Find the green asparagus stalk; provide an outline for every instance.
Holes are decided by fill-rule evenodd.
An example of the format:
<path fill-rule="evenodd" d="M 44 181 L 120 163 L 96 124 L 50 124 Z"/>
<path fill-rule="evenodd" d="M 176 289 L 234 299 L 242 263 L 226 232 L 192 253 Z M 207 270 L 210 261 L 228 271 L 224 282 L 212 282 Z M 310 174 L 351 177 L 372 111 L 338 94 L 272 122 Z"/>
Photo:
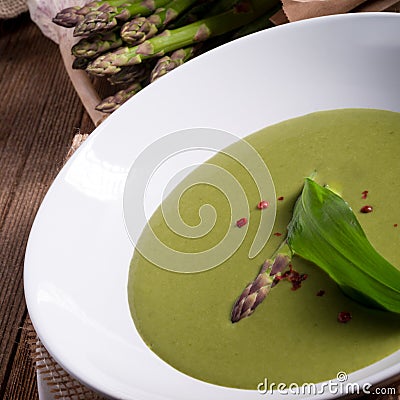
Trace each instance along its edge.
<path fill-rule="evenodd" d="M 82 39 L 72 47 L 71 51 L 74 56 L 77 57 L 94 58 L 107 51 L 120 47 L 123 43 L 123 42 L 118 32 L 112 31 L 114 32 L 107 32 L 103 34 L 96 34 L 91 36 L 87 38 Z"/>
<path fill-rule="evenodd" d="M 132 97 L 142 89 L 142 85 L 139 83 L 134 83 L 127 88 L 119 91 L 114 95 L 110 96 L 106 98 L 100 103 L 96 106 L 96 110 L 101 111 L 105 113 L 111 113 L 117 109 L 130 98 Z"/>
<path fill-rule="evenodd" d="M 150 74 L 154 66 L 154 63 L 144 62 L 144 63 L 132 66 L 124 67 L 117 73 L 109 76 L 107 79 L 112 85 L 119 85 L 124 84 L 122 85 L 130 84 L 136 82 L 145 80 L 149 80 Z"/>
<path fill-rule="evenodd" d="M 174 20 L 195 3 L 198 0 L 172 0 L 163 7 L 158 9 L 147 18 L 141 17 L 137 17 L 126 23 L 125 23 L 121 29 L 121 36 L 126 43 L 133 45 L 137 45 L 154 36 L 161 30 L 165 28 L 168 24 Z"/>
<path fill-rule="evenodd" d="M 229 10 L 235 6 L 238 3 L 242 0 L 205 0 L 200 4 L 198 4 L 191 8 L 186 12 L 169 25 L 169 29 L 175 29 L 187 25 L 205 18 L 208 18 L 220 14 Z M 275 6 L 281 6 L 280 0 L 265 0 L 265 3 L 269 4 L 271 8 Z"/>
<path fill-rule="evenodd" d="M 166 30 L 161 34 L 148 40 L 137 46 L 129 47 L 122 47 L 113 52 L 107 53 L 97 58 L 89 64 L 87 71 L 92 74 L 102 76 L 118 72 L 124 66 L 138 64 L 145 60 L 156 56 L 158 57 L 181 48 L 187 47 L 197 43 L 202 42 L 212 37 L 217 36 L 236 29 L 252 21 L 260 16 L 271 8 L 270 2 L 263 0 L 242 0 L 233 9 L 229 11 L 216 16 L 210 17 L 175 30 Z"/>
<path fill-rule="evenodd" d="M 192 46 L 174 51 L 171 55 L 160 58 L 151 73 L 150 82 L 152 82 L 176 68 L 191 58 L 195 55 L 195 48 Z"/>
<path fill-rule="evenodd" d="M 226 0 L 205 0 L 199 4 L 197 4 L 184 13 L 169 25 L 170 29 L 175 29 L 192 23 L 205 18 L 209 16 L 210 8 L 214 6 L 216 2 L 223 1 Z"/>
<path fill-rule="evenodd" d="M 84 13 L 82 13 L 82 7 L 76 6 L 72 6 L 74 7 L 69 7 L 62 10 L 58 13 L 56 15 L 52 20 L 53 22 L 54 23 L 60 26 L 68 28 L 71 28 L 75 26 L 79 23 L 83 21 L 84 17 Z"/>
<path fill-rule="evenodd" d="M 100 0 L 96 1 L 91 1 L 81 7 L 77 6 L 69 7 L 62 10 L 51 20 L 57 25 L 65 27 L 70 28 L 74 27 L 83 21 L 86 15 L 101 8 L 106 4 L 112 6 L 117 7 L 130 2 L 139 0 Z"/>
<path fill-rule="evenodd" d="M 158 33 L 158 29 L 156 25 L 149 20 L 149 18 L 143 17 L 136 17 L 131 20 L 127 22 L 122 26 L 121 31 L 121 36 L 123 39 L 123 41 L 131 45 L 135 45 L 139 44 L 148 39 L 154 36 Z"/>
<path fill-rule="evenodd" d="M 291 251 L 285 242 L 277 254 L 271 259 L 267 259 L 264 263 L 259 273 L 253 282 L 248 285 L 236 301 L 231 312 L 231 322 L 235 323 L 246 317 L 250 316 L 266 297 L 277 281 L 276 280 L 289 265 L 291 258 Z"/>
<path fill-rule="evenodd" d="M 175 29 L 187 25 L 205 18 L 208 18 L 222 13 L 228 11 L 233 8 L 233 7 L 242 0 L 205 0 L 199 4 L 198 4 L 191 8 L 186 12 L 169 25 L 171 29 Z M 268 2 L 269 0 L 265 0 Z"/>
<path fill-rule="evenodd" d="M 97 10 L 93 10 L 86 15 L 82 22 L 75 26 L 74 32 L 74 36 L 86 36 L 98 32 L 103 32 L 115 28 L 119 21 L 124 22 L 133 17 L 138 15 L 147 16 L 154 12 L 154 10 L 167 4 L 170 0 L 157 0 L 137 2 L 137 1 L 119 6 L 114 6 L 106 3 Z"/>

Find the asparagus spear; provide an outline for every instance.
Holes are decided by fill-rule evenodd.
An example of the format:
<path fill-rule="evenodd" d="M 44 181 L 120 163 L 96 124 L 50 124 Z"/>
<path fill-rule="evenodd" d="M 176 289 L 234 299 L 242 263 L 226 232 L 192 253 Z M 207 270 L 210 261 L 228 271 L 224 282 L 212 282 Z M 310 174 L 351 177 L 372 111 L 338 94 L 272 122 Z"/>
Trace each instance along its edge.
<path fill-rule="evenodd" d="M 114 85 L 120 84 L 124 84 L 141 82 L 141 88 L 147 84 L 164 75 L 192 57 L 195 53 L 194 47 L 189 47 L 191 48 L 180 49 L 171 54 L 160 59 L 155 65 L 149 60 L 143 63 L 122 68 L 118 73 L 111 75 L 107 78 L 110 83 Z M 97 106 L 97 109 L 104 112 L 112 112 L 131 97 L 139 91 L 134 85 L 132 88 L 125 89 L 118 92 L 115 96 L 110 96 Z M 149 78 L 150 73 L 151 73 L 151 77 Z"/>
<path fill-rule="evenodd" d="M 216 2 L 223 1 L 226 0 L 205 0 L 199 4 L 197 4 L 184 13 L 173 22 L 169 25 L 170 29 L 175 29 L 189 24 L 205 18 L 210 15 L 210 7 L 214 6 Z"/>
<path fill-rule="evenodd" d="M 170 0 L 151 0 L 140 2 L 136 0 L 131 3 L 125 4 L 121 6 L 115 6 L 105 3 L 98 10 L 94 10 L 87 14 L 86 15 L 82 22 L 75 26 L 74 32 L 74 36 L 84 36 L 98 32 L 103 32 L 112 29 L 117 26 L 119 20 L 120 21 L 125 22 L 130 18 L 137 15 L 146 16 L 150 15 L 154 10 L 167 4 Z"/>
<path fill-rule="evenodd" d="M 64 27 L 71 28 L 77 25 L 83 21 L 86 15 L 94 11 L 98 10 L 106 4 L 117 7 L 130 2 L 139 0 L 99 0 L 95 1 L 91 1 L 81 7 L 77 6 L 69 7 L 62 10 L 51 20 L 56 24 Z"/>
<path fill-rule="evenodd" d="M 165 56 L 159 59 L 157 63 L 151 73 L 150 82 L 152 82 L 179 66 L 194 56 L 195 52 L 195 48 L 192 46 L 186 48 L 177 50 L 169 56 Z"/>
<path fill-rule="evenodd" d="M 107 79 L 112 85 L 127 84 L 135 82 L 142 81 L 146 79 L 149 80 L 149 76 L 154 66 L 154 63 L 145 62 L 141 64 L 125 67 L 124 67 L 117 73 L 109 76 Z"/>
<path fill-rule="evenodd" d="M 220 14 L 229 10 L 233 8 L 240 0 L 205 0 L 199 4 L 197 4 L 193 7 L 187 12 L 177 18 L 178 19 L 170 24 L 170 29 L 175 29 L 189 24 L 200 20 L 206 18 Z"/>
<path fill-rule="evenodd" d="M 107 53 L 99 57 L 89 64 L 87 71 L 95 75 L 101 76 L 118 72 L 122 66 L 138 64 L 144 60 L 152 57 L 165 55 L 163 54 L 204 41 L 212 37 L 217 36 L 236 29 L 245 24 L 249 23 L 267 11 L 271 8 L 270 2 L 263 0 L 242 0 L 231 10 L 215 16 L 207 18 L 178 29 L 172 30 L 166 30 L 161 34 L 148 40 L 137 46 L 131 47 L 122 47 L 113 52 Z"/>
<path fill-rule="evenodd" d="M 154 36 L 158 33 L 158 29 L 156 25 L 152 23 L 150 19 L 145 17 L 136 17 L 131 20 L 127 22 L 122 26 L 121 31 L 121 36 L 123 39 L 123 41 L 129 44 L 134 45 L 142 43 L 145 40 L 150 38 Z"/>
<path fill-rule="evenodd" d="M 106 98 L 100 103 L 96 106 L 96 110 L 101 111 L 105 113 L 111 113 L 121 106 L 126 101 L 137 93 L 142 89 L 142 84 L 135 82 L 127 88 L 119 91 L 114 95 L 110 96 Z"/>
<path fill-rule="evenodd" d="M 265 261 L 259 273 L 253 282 L 247 285 L 247 286 L 234 304 L 231 314 L 231 322 L 234 323 L 239 321 L 244 318 L 249 316 L 254 312 L 256 308 L 265 298 L 273 286 L 277 283 L 277 279 L 288 266 L 291 259 L 289 247 L 285 244 L 284 244 L 276 256 Z"/>
<path fill-rule="evenodd" d="M 56 15 L 52 20 L 54 23 L 60 26 L 68 28 L 72 28 L 84 19 L 84 15 L 82 12 L 82 7 L 76 6 L 72 6 L 74 7 L 69 7 L 62 10 L 58 13 Z"/>
<path fill-rule="evenodd" d="M 161 30 L 165 28 L 170 22 L 174 20 L 195 3 L 198 0 L 172 0 L 163 7 L 158 9 L 147 18 L 142 17 L 138 17 L 124 24 L 121 30 L 121 36 L 124 41 L 132 45 L 137 45 L 154 36 Z"/>
<path fill-rule="evenodd" d="M 120 47 L 123 43 L 122 39 L 118 33 L 114 31 L 115 32 L 107 32 L 104 34 L 96 34 L 91 36 L 87 38 L 82 39 L 72 47 L 71 51 L 74 56 L 77 57 L 93 58 L 107 51 Z"/>
<path fill-rule="evenodd" d="M 164 75 L 192 57 L 195 53 L 194 47 L 183 49 L 179 49 L 169 56 L 161 58 L 155 65 L 149 60 L 143 63 L 122 68 L 118 73 L 109 76 L 107 79 L 112 85 L 134 83 L 141 82 L 141 88 L 147 84 Z M 121 98 L 125 102 L 139 91 L 133 85 L 133 90 L 128 88 L 120 91 L 114 96 L 110 96 L 98 105 L 97 109 L 104 112 L 112 112 L 122 104 Z"/>

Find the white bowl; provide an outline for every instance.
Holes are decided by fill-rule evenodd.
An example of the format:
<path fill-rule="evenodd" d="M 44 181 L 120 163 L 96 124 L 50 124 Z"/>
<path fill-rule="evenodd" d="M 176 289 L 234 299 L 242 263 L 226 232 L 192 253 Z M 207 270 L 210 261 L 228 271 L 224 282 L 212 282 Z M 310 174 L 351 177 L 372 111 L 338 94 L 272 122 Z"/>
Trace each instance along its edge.
<path fill-rule="evenodd" d="M 144 148 L 163 135 L 183 129 L 201 126 L 224 130 L 242 137 L 266 126 L 289 118 L 320 110 L 355 107 L 400 111 L 400 14 L 351 14 L 318 18 L 269 29 L 223 46 L 191 61 L 146 88 L 109 117 L 80 148 L 59 174 L 43 202 L 31 231 L 25 259 L 25 292 L 30 316 L 41 341 L 61 366 L 85 384 L 112 398 L 143 400 L 189 400 L 208 399 L 251 400 L 261 398 L 258 392 L 224 388 L 198 381 L 177 371 L 162 361 L 147 348 L 139 336 L 130 317 L 126 290 L 128 269 L 133 249 L 124 226 L 122 204 L 124 184 L 131 164 Z M 375 384 L 400 372 L 400 352 L 349 376 L 349 381 Z M 322 398 L 335 397 L 331 392 L 316 396 Z"/>

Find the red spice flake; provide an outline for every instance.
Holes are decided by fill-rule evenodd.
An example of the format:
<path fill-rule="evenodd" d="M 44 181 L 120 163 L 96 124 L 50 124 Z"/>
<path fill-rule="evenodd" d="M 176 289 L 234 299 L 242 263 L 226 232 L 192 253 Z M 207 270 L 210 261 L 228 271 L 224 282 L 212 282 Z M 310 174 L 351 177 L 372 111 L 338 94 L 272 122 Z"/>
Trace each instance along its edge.
<path fill-rule="evenodd" d="M 240 228 L 247 224 L 248 221 L 247 218 L 242 218 L 236 221 L 236 226 Z"/>
<path fill-rule="evenodd" d="M 276 232 L 275 231 L 274 236 L 280 237 L 278 236 L 282 236 L 282 233 Z"/>
<path fill-rule="evenodd" d="M 393 226 L 394 226 L 395 228 L 399 226 L 398 225 L 396 222 Z"/>
<path fill-rule="evenodd" d="M 292 269 L 292 273 L 289 275 L 288 280 L 292 283 L 292 287 L 291 290 L 293 290 L 293 291 L 298 289 L 301 287 L 301 283 L 308 278 L 308 275 L 306 274 L 301 274 L 296 271 L 293 271 Z"/>
<path fill-rule="evenodd" d="M 363 206 L 360 210 L 361 213 L 369 213 L 373 211 L 373 207 L 369 205 L 365 205 L 367 206 Z"/>
<path fill-rule="evenodd" d="M 339 312 L 337 318 L 338 322 L 342 323 L 346 323 L 350 321 L 352 318 L 351 313 L 346 311 L 341 311 L 343 312 Z"/>
<path fill-rule="evenodd" d="M 324 297 L 325 291 L 326 290 L 319 290 L 316 294 L 316 296 L 322 297 L 323 295 Z"/>
<path fill-rule="evenodd" d="M 362 194 L 361 198 L 364 199 L 366 199 L 368 195 L 368 190 L 364 190 L 362 193 Z"/>
<path fill-rule="evenodd" d="M 279 201 L 283 201 L 284 200 L 284 196 L 281 196 L 276 199 Z"/>
<path fill-rule="evenodd" d="M 282 280 L 287 280 L 291 282 L 292 286 L 291 290 L 295 291 L 301 287 L 301 283 L 308 278 L 308 274 L 301 274 L 293 269 L 292 265 L 290 263 L 289 268 L 289 269 L 279 276 L 275 276 L 275 284 Z"/>
<path fill-rule="evenodd" d="M 269 207 L 269 203 L 267 201 L 263 200 L 258 203 L 257 208 L 261 210 L 264 209 L 265 209 Z"/>

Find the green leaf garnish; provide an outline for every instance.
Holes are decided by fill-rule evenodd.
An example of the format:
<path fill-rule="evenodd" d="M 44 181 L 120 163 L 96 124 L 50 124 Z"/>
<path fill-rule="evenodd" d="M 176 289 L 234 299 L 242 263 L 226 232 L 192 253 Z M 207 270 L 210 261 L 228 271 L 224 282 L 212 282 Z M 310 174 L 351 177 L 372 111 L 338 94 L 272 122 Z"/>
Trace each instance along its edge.
<path fill-rule="evenodd" d="M 320 186 L 310 178 L 306 178 L 302 192 L 296 202 L 291 220 L 288 226 L 288 234 L 280 247 L 273 257 L 266 261 L 268 268 L 263 267 L 253 282 L 248 285 L 235 303 L 231 315 L 231 322 L 237 322 L 252 314 L 273 287 L 275 282 L 281 276 L 282 270 L 274 271 L 273 266 L 285 256 L 287 266 L 295 254 L 317 265 L 329 275 L 349 297 L 369 307 L 378 308 L 400 314 L 400 271 L 379 254 L 371 244 L 350 207 L 340 196 L 327 187 Z"/>
<path fill-rule="evenodd" d="M 322 187 L 312 180 L 307 178 L 301 195 L 295 205 L 292 219 L 288 227 L 287 243 L 294 253 L 312 262 L 324 270 L 340 287 L 348 296 L 365 305 L 383 309 L 400 314 L 400 271 L 379 254 L 371 244 L 350 207 L 342 198 L 327 187 Z"/>

